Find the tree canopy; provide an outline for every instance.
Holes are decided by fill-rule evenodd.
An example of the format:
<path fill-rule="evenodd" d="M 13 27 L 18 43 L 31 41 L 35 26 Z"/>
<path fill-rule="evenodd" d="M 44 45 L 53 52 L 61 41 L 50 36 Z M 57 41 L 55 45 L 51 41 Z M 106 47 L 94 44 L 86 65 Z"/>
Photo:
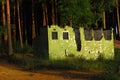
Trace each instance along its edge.
<path fill-rule="evenodd" d="M 86 24 L 89 25 L 94 24 L 96 20 L 98 20 L 96 21 L 102 20 L 102 15 L 103 11 L 108 11 L 110 12 L 115 6 L 115 0 L 59 0 L 58 3 L 58 7 L 59 5 L 58 9 L 60 13 L 62 20 L 62 21 L 65 25 L 69 23 L 69 20 L 72 20 L 73 26 L 74 27 L 78 27 L 82 26 Z"/>
<path fill-rule="evenodd" d="M 101 21 L 103 17 L 103 13 L 104 11 L 107 12 L 112 12 L 115 7 L 116 3 L 116 1 L 114 0 L 90 0 L 91 8 L 92 12 L 94 13 L 95 21 Z"/>
<path fill-rule="evenodd" d="M 69 20 L 72 20 L 73 26 L 73 27 L 77 27 L 81 26 L 85 24 L 91 24 L 94 18 L 94 16 L 90 8 L 90 5 L 89 0 L 60 0 L 58 3 L 59 6 L 58 9 L 62 18 L 62 21 L 65 25 L 69 23 Z"/>

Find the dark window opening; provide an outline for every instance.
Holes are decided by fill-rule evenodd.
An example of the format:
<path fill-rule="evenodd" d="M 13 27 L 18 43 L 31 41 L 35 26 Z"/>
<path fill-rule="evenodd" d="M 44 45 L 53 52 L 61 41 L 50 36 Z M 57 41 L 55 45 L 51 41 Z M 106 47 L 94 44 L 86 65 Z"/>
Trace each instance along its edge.
<path fill-rule="evenodd" d="M 100 29 L 96 29 L 95 31 L 94 29 L 94 38 L 96 41 L 100 41 L 102 38 L 102 31 Z"/>
<path fill-rule="evenodd" d="M 52 32 L 52 39 L 54 40 L 58 39 L 58 33 L 56 32 Z"/>
<path fill-rule="evenodd" d="M 92 33 L 92 29 L 84 29 L 85 40 L 88 41 L 89 41 L 93 40 Z"/>
<path fill-rule="evenodd" d="M 110 30 L 104 30 L 103 33 L 104 31 L 104 36 L 105 40 L 111 40 L 112 38 L 112 33 L 111 35 L 112 31 Z"/>
<path fill-rule="evenodd" d="M 68 40 L 69 38 L 68 32 L 63 32 L 63 38 L 64 40 Z"/>

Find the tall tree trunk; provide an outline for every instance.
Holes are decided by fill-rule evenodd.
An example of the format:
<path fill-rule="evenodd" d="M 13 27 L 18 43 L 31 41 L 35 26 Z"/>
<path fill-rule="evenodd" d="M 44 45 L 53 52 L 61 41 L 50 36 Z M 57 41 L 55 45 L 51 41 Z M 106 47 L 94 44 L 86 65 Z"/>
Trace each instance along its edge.
<path fill-rule="evenodd" d="M 47 4 L 45 4 L 45 15 L 46 23 L 46 27 L 48 24 L 48 15 Z"/>
<path fill-rule="evenodd" d="M 2 2 L 2 16 L 3 26 L 6 27 L 6 21 L 5 8 L 5 4 L 3 0 Z M 7 43 L 7 28 L 4 35 L 4 38 L 6 45 Z"/>
<path fill-rule="evenodd" d="M 13 29 L 13 41 L 16 42 L 16 5 L 15 3 L 13 7 L 14 11 L 14 25 L 15 27 Z"/>
<path fill-rule="evenodd" d="M 112 20 L 113 24 L 112 26 L 114 26 L 114 33 L 113 34 L 115 41 L 117 36 L 116 31 L 116 23 L 115 22 L 116 20 L 114 12 L 112 14 L 112 18 L 113 22 Z"/>
<path fill-rule="evenodd" d="M 72 27 L 72 15 L 69 19 L 69 26 Z"/>
<path fill-rule="evenodd" d="M 11 33 L 11 28 L 10 21 L 11 23 L 10 18 L 10 0 L 6 0 L 6 4 L 7 14 L 7 24 L 8 36 L 8 54 L 9 56 L 13 54 L 12 50 L 12 46 Z"/>
<path fill-rule="evenodd" d="M 55 0 L 51 0 L 52 4 L 52 23 L 54 26 L 55 22 L 55 5 L 54 7 L 55 3 Z"/>
<path fill-rule="evenodd" d="M 46 10 L 45 6 L 46 8 L 46 3 L 42 3 L 43 15 L 43 26 L 47 26 L 46 15 Z"/>
<path fill-rule="evenodd" d="M 26 25 L 27 27 L 26 23 L 27 19 L 26 16 L 24 16 L 23 24 L 24 26 L 24 32 L 23 30 L 24 34 L 24 39 L 25 45 L 28 45 L 28 39 L 27 34 L 27 30 Z M 25 13 L 23 14 L 25 15 Z"/>
<path fill-rule="evenodd" d="M 96 18 L 94 22 L 96 27 L 98 28 L 98 20 Z M 96 6 L 94 4 L 94 15 L 95 17 L 97 13 L 96 10 Z"/>
<path fill-rule="evenodd" d="M 2 16 L 3 26 L 7 25 L 6 24 L 6 20 L 5 13 L 5 5 L 3 0 L 2 3 Z"/>
<path fill-rule="evenodd" d="M 106 22 L 105 13 L 105 9 L 102 14 L 103 14 L 103 28 L 106 29 Z M 100 4 L 104 7 L 105 2 L 106 1 L 102 0 L 102 4 Z"/>
<path fill-rule="evenodd" d="M 103 13 L 103 28 L 106 29 L 106 21 L 105 14 L 105 10 Z"/>
<path fill-rule="evenodd" d="M 19 31 L 20 43 L 21 47 L 23 47 L 23 43 L 22 34 L 21 25 L 20 12 L 20 7 L 19 9 L 20 5 L 19 7 L 19 1 L 17 0 L 17 6 L 18 18 L 18 25 Z"/>
<path fill-rule="evenodd" d="M 58 7 L 57 0 L 55 0 L 55 7 L 54 5 L 55 13 L 55 24 L 59 25 L 58 24 L 58 9 L 57 11 Z"/>
<path fill-rule="evenodd" d="M 119 7 L 118 0 L 116 0 L 116 4 L 117 12 L 117 20 L 119 32 L 119 40 L 120 38 L 120 26 L 119 13 Z"/>
<path fill-rule="evenodd" d="M 34 9 L 34 4 L 33 0 L 32 1 L 32 40 L 36 37 L 35 28 L 35 22 Z"/>

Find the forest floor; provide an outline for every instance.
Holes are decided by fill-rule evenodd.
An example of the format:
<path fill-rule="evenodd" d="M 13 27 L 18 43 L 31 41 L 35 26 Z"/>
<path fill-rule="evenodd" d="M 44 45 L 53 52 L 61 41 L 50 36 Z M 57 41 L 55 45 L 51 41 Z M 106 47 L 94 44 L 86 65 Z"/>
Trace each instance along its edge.
<path fill-rule="evenodd" d="M 1 61 L 0 62 L 0 80 L 100 80 L 96 78 L 103 72 L 99 71 L 84 72 L 72 70 L 42 70 L 35 72 L 26 71 L 21 68 L 7 62 L 8 61 L 3 60 Z M 115 48 L 120 48 L 120 41 L 115 41 Z"/>
<path fill-rule="evenodd" d="M 100 71 L 84 72 L 72 70 L 42 70 L 35 72 L 25 71 L 20 68 L 8 63 L 9 62 L 3 61 L 0 63 L 0 80 L 98 80 L 97 78 L 101 73 Z"/>

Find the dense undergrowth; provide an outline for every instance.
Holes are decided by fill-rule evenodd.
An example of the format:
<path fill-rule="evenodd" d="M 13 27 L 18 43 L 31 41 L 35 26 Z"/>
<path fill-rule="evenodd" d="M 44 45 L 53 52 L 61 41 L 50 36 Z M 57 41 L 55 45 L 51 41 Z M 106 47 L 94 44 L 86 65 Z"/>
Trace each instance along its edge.
<path fill-rule="evenodd" d="M 27 70 L 36 71 L 45 69 L 50 70 L 48 69 L 56 70 L 56 69 L 60 70 L 60 69 L 64 70 L 68 69 L 67 70 L 71 69 L 70 70 L 88 71 L 101 71 L 104 73 L 98 76 L 98 78 L 102 80 L 120 80 L 119 65 L 120 67 L 120 49 L 115 49 L 115 56 L 114 60 L 106 60 L 102 59 L 94 60 L 87 60 L 75 58 L 67 58 L 63 60 L 44 60 L 36 58 L 33 57 L 35 56 L 29 56 L 25 54 L 19 54 L 19 55 L 17 54 L 13 56 L 9 59 L 9 62 L 17 65 L 22 67 L 23 69 Z"/>

